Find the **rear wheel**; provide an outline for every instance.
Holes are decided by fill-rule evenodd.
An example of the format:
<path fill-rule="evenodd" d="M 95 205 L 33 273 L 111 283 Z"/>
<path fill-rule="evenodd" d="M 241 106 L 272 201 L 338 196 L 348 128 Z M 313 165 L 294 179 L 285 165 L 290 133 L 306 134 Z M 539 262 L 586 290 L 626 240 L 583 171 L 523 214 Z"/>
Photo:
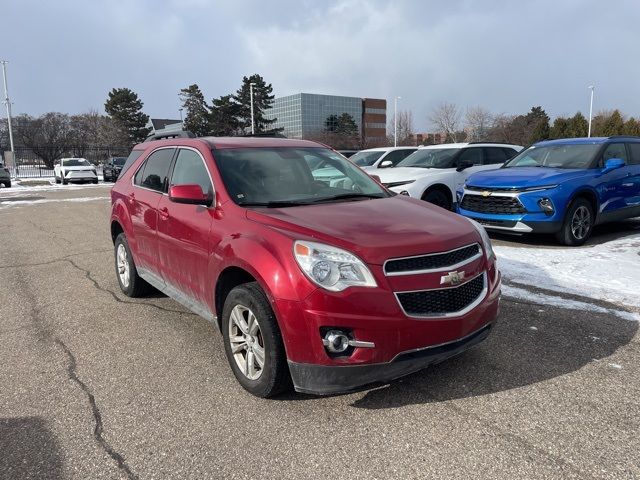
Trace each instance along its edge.
<path fill-rule="evenodd" d="M 272 397 L 291 388 L 291 381 L 282 337 L 273 311 L 263 291 L 255 281 L 234 288 L 227 297 L 224 304 L 221 324 L 224 338 L 225 350 L 229 363 L 238 382 L 250 393 L 259 397 Z"/>
<path fill-rule="evenodd" d="M 557 240 L 564 245 L 572 246 L 576 246 L 584 244 L 591 234 L 593 229 L 595 218 L 592 206 L 589 201 L 584 198 L 579 198 L 574 200 L 567 211 L 561 230 L 556 235 Z"/>
<path fill-rule="evenodd" d="M 10 188 L 12 184 L 10 180 L 5 182 L 4 181 L 4 185 L 6 188 Z"/>
<path fill-rule="evenodd" d="M 121 289 L 124 294 L 130 297 L 141 297 L 153 289 L 148 283 L 139 276 L 125 235 L 121 232 L 117 237 L 114 246 L 116 272 L 119 284 Z"/>
<path fill-rule="evenodd" d="M 61 181 L 63 185 L 67 185 L 69 182 L 68 180 L 63 177 L 62 177 Z"/>
<path fill-rule="evenodd" d="M 452 201 L 449 194 L 440 189 L 436 188 L 426 191 L 422 198 L 423 200 L 438 206 L 447 210 L 452 210 Z"/>
<path fill-rule="evenodd" d="M 61 179 L 59 177 L 55 176 L 55 182 L 56 184 L 60 184 L 61 183 Z"/>

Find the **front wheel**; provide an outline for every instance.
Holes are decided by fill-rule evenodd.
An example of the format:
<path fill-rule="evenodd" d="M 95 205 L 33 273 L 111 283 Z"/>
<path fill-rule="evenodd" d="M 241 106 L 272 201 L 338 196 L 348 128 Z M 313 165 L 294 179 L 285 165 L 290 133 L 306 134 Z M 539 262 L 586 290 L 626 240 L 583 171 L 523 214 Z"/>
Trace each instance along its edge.
<path fill-rule="evenodd" d="M 12 185 L 11 181 L 8 181 L 4 182 L 5 189 L 6 188 L 10 188 Z"/>
<path fill-rule="evenodd" d="M 452 201 L 449 195 L 442 190 L 438 189 L 433 189 L 425 193 L 422 198 L 423 200 L 438 206 L 447 210 L 452 210 Z"/>
<path fill-rule="evenodd" d="M 121 232 L 117 237 L 114 244 L 115 262 L 115 267 L 119 285 L 123 293 L 130 297 L 140 297 L 149 292 L 152 288 L 148 283 L 139 276 L 125 235 Z"/>
<path fill-rule="evenodd" d="M 256 396 L 265 398 L 274 396 L 291 388 L 291 381 L 282 337 L 273 311 L 263 291 L 255 281 L 234 288 L 227 297 L 224 304 L 221 323 L 227 359 L 237 380 L 247 391 Z"/>
<path fill-rule="evenodd" d="M 557 240 L 564 245 L 573 246 L 583 245 L 590 236 L 592 232 L 595 220 L 593 209 L 589 201 L 583 198 L 577 198 L 570 206 L 565 216 L 561 230 L 556 235 Z"/>

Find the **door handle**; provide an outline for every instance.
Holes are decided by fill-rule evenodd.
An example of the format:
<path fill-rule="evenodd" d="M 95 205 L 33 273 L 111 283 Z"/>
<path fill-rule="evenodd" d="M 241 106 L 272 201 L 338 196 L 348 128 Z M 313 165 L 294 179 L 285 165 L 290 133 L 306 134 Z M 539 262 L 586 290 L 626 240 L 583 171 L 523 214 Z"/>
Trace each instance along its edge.
<path fill-rule="evenodd" d="M 169 218 L 169 212 L 167 208 L 168 207 L 164 207 L 160 209 L 159 210 L 159 214 L 161 219 L 165 220 Z"/>

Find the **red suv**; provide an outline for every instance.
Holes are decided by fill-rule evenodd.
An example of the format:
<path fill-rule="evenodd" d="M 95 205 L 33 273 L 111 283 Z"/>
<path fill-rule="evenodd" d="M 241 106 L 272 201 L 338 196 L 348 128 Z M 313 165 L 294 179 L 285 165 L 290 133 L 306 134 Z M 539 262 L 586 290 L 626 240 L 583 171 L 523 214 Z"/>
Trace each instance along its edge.
<path fill-rule="evenodd" d="M 111 235 L 115 246 L 115 266 L 120 287 L 127 296 L 141 296 L 153 286 L 220 327 L 228 360 L 239 383 L 253 395 L 271 397 L 293 386 L 297 391 L 316 394 L 335 394 L 387 382 L 457 354 L 488 337 L 499 310 L 500 276 L 489 240 L 483 228 L 472 221 L 425 202 L 390 192 L 337 152 L 311 141 L 262 138 L 178 138 L 148 141 L 134 147 L 112 191 Z"/>

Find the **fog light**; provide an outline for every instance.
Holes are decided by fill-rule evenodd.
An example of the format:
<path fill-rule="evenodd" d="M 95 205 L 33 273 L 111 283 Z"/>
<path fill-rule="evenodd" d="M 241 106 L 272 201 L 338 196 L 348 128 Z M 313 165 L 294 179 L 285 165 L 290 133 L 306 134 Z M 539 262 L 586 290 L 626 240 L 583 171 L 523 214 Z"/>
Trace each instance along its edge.
<path fill-rule="evenodd" d="M 548 215 L 552 215 L 554 212 L 554 207 L 552 201 L 548 198 L 543 198 L 538 201 L 538 204 L 544 213 Z"/>
<path fill-rule="evenodd" d="M 349 346 L 349 338 L 344 332 L 337 330 L 330 330 L 324 335 L 323 343 L 329 352 L 336 353 L 340 353 L 345 351 Z"/>
<path fill-rule="evenodd" d="M 400 195 L 410 196 L 408 191 L 404 190 L 400 192 Z"/>

